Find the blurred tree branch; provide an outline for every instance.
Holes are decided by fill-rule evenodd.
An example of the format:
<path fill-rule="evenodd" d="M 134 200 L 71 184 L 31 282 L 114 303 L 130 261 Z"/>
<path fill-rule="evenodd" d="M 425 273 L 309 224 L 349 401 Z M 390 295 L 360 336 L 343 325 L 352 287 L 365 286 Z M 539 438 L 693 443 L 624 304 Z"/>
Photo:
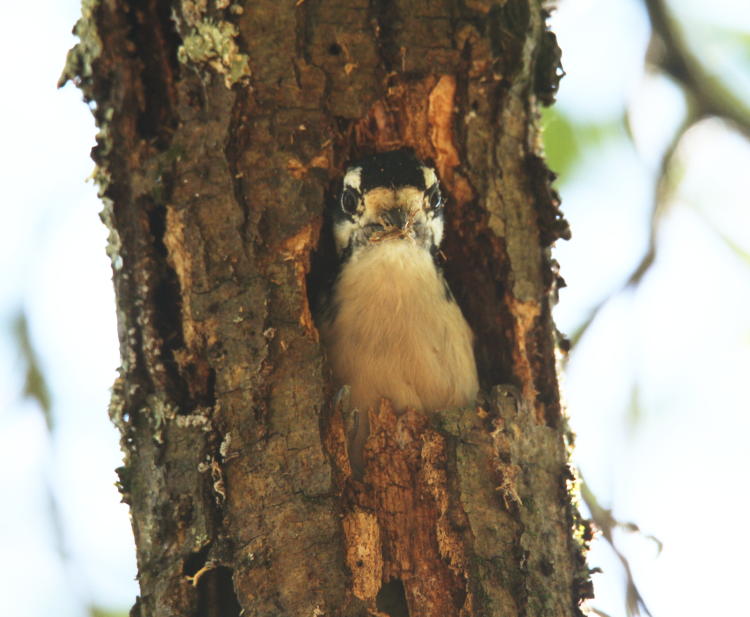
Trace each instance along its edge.
<path fill-rule="evenodd" d="M 665 205 L 667 196 L 671 190 L 669 169 L 675 153 L 684 133 L 696 120 L 693 110 L 689 108 L 686 118 L 673 136 L 661 157 L 659 168 L 659 175 L 654 188 L 650 216 L 648 245 L 643 255 L 631 273 L 620 287 L 606 296 L 593 307 L 579 327 L 570 336 L 571 348 L 577 344 L 596 318 L 601 310 L 611 298 L 623 292 L 634 289 L 638 286 L 655 261 L 658 251 L 658 235 L 662 219 L 666 211 Z"/>
<path fill-rule="evenodd" d="M 53 431 L 53 420 L 51 410 L 51 398 L 48 385 L 41 369 L 38 355 L 32 343 L 26 313 L 21 309 L 13 319 L 11 326 L 16 345 L 22 360 L 25 374 L 23 390 L 23 396 L 37 402 L 45 420 L 48 430 Z"/>
<path fill-rule="evenodd" d="M 724 85 L 720 79 L 707 70 L 693 54 L 681 33 L 676 20 L 671 16 L 664 0 L 642 0 L 651 24 L 652 34 L 646 61 L 672 78 L 682 89 L 687 100 L 687 114 L 680 126 L 675 132 L 661 157 L 658 175 L 655 185 L 650 221 L 648 245 L 642 257 L 624 283 L 594 306 L 581 324 L 570 336 L 571 348 L 578 343 L 603 308 L 611 298 L 627 290 L 636 288 L 654 263 L 658 252 L 658 235 L 667 197 L 671 191 L 670 169 L 677 148 L 687 130 L 702 119 L 713 116 L 724 120 L 750 140 L 750 108 Z"/>
<path fill-rule="evenodd" d="M 750 140 L 750 108 L 746 102 L 735 95 L 728 80 L 724 81 L 705 65 L 700 55 L 695 55 L 679 23 L 670 10 L 666 0 L 642 0 L 650 22 L 651 38 L 645 61 L 648 68 L 673 80 L 683 93 L 686 105 L 684 117 L 663 148 L 654 177 L 647 245 L 631 272 L 591 309 L 570 337 L 570 345 L 574 348 L 609 300 L 627 291 L 635 291 L 658 257 L 660 232 L 680 175 L 675 164 L 680 143 L 689 129 L 706 118 L 715 117 L 726 122 L 729 127 Z M 651 614 L 636 584 L 631 565 L 614 532 L 618 529 L 630 532 L 642 533 L 636 524 L 619 520 L 612 510 L 602 506 L 587 484 L 581 480 L 581 495 L 590 513 L 592 522 L 609 545 L 624 571 L 626 611 L 629 616 Z M 750 254 L 737 244 L 701 211 L 708 227 L 720 236 L 728 247 L 743 261 L 750 263 Z M 605 612 L 592 607 L 591 612 L 602 617 L 610 617 Z M 662 548 L 661 542 L 652 536 L 643 536 L 655 542 L 659 553 Z M 580 127 L 566 128 L 572 134 L 580 134 Z"/>
<path fill-rule="evenodd" d="M 640 529 L 635 523 L 619 521 L 613 516 L 612 511 L 601 506 L 586 482 L 581 480 L 581 495 L 589 510 L 594 524 L 600 531 L 602 535 L 610 546 L 624 569 L 626 582 L 626 612 L 629 617 L 645 614 L 651 617 L 651 614 L 635 582 L 629 561 L 619 549 L 614 538 L 614 529 L 620 528 L 630 532 L 640 533 Z M 656 538 L 652 536 L 645 536 L 657 544 L 659 552 L 663 544 Z M 600 611 L 594 611 L 601 615 L 606 615 Z"/>
<path fill-rule="evenodd" d="M 719 78 L 710 73 L 691 52 L 688 45 L 679 31 L 679 27 L 667 9 L 665 0 L 643 0 L 652 26 L 652 39 L 647 59 L 676 80 L 693 100 L 695 107 L 696 121 L 708 116 L 715 116 L 726 120 L 747 137 L 750 138 L 750 109 L 722 83 Z"/>

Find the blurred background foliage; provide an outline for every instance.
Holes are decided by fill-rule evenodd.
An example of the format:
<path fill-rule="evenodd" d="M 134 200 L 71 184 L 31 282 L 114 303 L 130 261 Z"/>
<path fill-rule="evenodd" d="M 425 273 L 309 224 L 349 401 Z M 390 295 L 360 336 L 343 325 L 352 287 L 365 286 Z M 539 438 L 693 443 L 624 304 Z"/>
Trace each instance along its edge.
<path fill-rule="evenodd" d="M 683 410 L 696 417 L 690 430 L 700 435 L 701 425 L 713 421 L 737 429 L 748 421 L 735 422 L 747 409 L 739 385 L 718 394 L 709 373 L 701 373 L 701 359 L 712 364 L 727 362 L 729 378 L 740 377 L 749 367 L 747 310 L 734 317 L 724 304 L 746 301 L 749 259 L 747 196 L 744 178 L 750 158 L 750 8 L 745 1 L 708 3 L 644 0 L 629 2 L 562 1 L 551 22 L 563 49 L 563 66 L 574 75 L 562 82 L 559 104 L 543 111 L 544 143 L 549 166 L 559 174 L 557 185 L 572 224 L 574 246 L 580 229 L 593 249 L 568 261 L 565 256 L 582 248 L 558 247 L 562 275 L 573 280 L 570 290 L 563 290 L 556 321 L 572 342 L 567 359 L 569 411 L 574 429 L 609 446 L 579 451 L 583 502 L 599 533 L 590 564 L 604 573 L 595 575 L 597 597 L 590 606 L 599 615 L 699 615 L 711 604 L 693 601 L 699 589 L 687 590 L 679 582 L 687 563 L 658 579 L 646 579 L 646 571 L 659 571 L 643 559 L 652 544 L 652 563 L 663 548 L 663 542 L 623 517 L 657 507 L 668 511 L 676 526 L 687 518 L 696 535 L 711 533 L 699 523 L 709 517 L 709 508 L 688 509 L 691 499 L 703 500 L 706 487 L 696 480 L 691 493 L 669 495 L 670 485 L 664 486 L 660 501 L 652 501 L 637 487 L 625 497 L 617 484 L 639 476 L 632 466 L 637 457 L 654 466 L 685 458 L 711 463 L 717 449 L 728 447 L 730 465 L 721 468 L 731 477 L 744 459 L 732 459 L 732 444 L 709 443 L 696 450 L 664 433 L 650 449 L 643 435 L 658 424 L 665 433 Z M 708 321 L 688 318 L 674 337 L 667 332 L 686 304 L 669 290 L 653 291 L 653 280 L 671 276 L 676 251 L 679 269 L 692 274 L 690 301 Z M 644 359 L 660 344 L 667 347 L 666 362 L 679 367 L 679 358 L 693 353 L 698 359 L 679 378 L 660 382 Z M 710 357 L 711 346 L 699 344 L 704 337 L 715 338 L 710 320 L 727 319 L 727 337 L 739 342 L 740 364 L 732 366 L 731 353 Z M 731 564 L 738 554 L 730 549 L 704 552 L 695 541 L 690 568 L 728 554 Z M 714 398 L 724 413 L 681 399 L 692 389 Z M 705 254 L 682 233 L 685 218 L 711 247 Z M 656 303 L 669 310 L 654 319 L 646 335 L 638 312 L 659 313 Z M 603 335 L 611 348 L 586 341 L 604 330 L 619 330 L 619 336 Z M 577 405 L 577 388 L 602 393 Z M 588 430 L 589 426 L 617 425 L 607 436 Z M 721 280 L 722 292 L 713 296 L 707 278 Z M 600 281 L 582 283 L 596 291 L 576 289 L 576 282 L 587 276 Z M 619 376 L 597 380 L 604 366 Z M 690 546 L 691 534 L 668 533 Z M 628 246 L 618 252 L 622 230 L 628 235 Z M 733 495 L 729 502 L 745 505 L 743 495 Z M 692 598 L 670 603 L 670 593 Z M 599 415 L 597 422 L 587 423 L 584 414 Z M 731 261 L 740 266 L 724 277 Z M 663 244 L 671 255 L 660 260 Z M 635 522 L 654 518 L 635 514 Z M 598 371 L 579 369 L 597 363 Z M 715 265 L 709 251 L 721 257 Z M 614 206 L 618 212 L 600 216 Z M 574 296 L 566 309 L 566 294 Z M 595 488 L 585 480 L 593 476 Z"/>
<path fill-rule="evenodd" d="M 557 106 L 542 111 L 545 147 L 574 237 L 554 250 L 567 283 L 555 312 L 559 328 L 571 339 L 564 386 L 573 429 L 578 433 L 576 461 L 582 471 L 584 511 L 600 530 L 590 558 L 597 596 L 590 608 L 599 615 L 699 616 L 742 612 L 745 558 L 750 548 L 745 527 L 748 414 L 744 384 L 749 371 L 750 235 L 746 178 L 750 164 L 750 11 L 746 0 L 561 0 L 550 22 L 561 44 L 565 71 Z M 0 490 L 5 497 L 0 512 L 0 534 L 7 570 L 0 579 L 0 589 L 8 615 L 125 616 L 136 593 L 134 555 L 127 511 L 113 485 L 120 456 L 116 433 L 106 418 L 107 395 L 118 363 L 113 296 L 94 186 L 83 184 L 92 167 L 87 155 L 95 131 L 90 115 L 72 86 L 54 92 L 79 10 L 76 0 L 34 3 L 5 3 L 0 9 L 4 23 L 35 23 L 41 46 L 30 47 L 23 29 L 13 29 L 0 43 L 5 59 L 24 51 L 24 63 L 9 62 L 7 79 L 21 94 L 2 100 L 2 168 L 4 226 L 0 226 L 0 374 Z"/>

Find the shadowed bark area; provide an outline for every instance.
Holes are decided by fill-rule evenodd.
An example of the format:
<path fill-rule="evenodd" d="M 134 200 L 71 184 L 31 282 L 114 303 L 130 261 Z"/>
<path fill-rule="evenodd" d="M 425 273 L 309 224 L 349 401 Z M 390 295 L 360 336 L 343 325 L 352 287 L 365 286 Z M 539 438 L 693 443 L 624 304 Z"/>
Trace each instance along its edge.
<path fill-rule="evenodd" d="M 550 316 L 557 276 L 547 248 L 568 232 L 539 149 L 535 105 L 550 102 L 558 84 L 559 52 L 539 0 L 466 1 L 327 1 L 85 0 L 77 47 L 71 51 L 63 78 L 75 80 L 92 102 L 100 131 L 94 153 L 110 239 L 122 358 L 109 412 L 121 432 L 125 461 L 119 472 L 123 497 L 131 506 L 141 589 L 133 616 L 366 616 L 575 616 L 589 587 L 583 552 L 588 532 L 574 509 L 555 365 L 556 333 Z M 407 145 L 436 165 L 447 199 L 446 276 L 475 333 L 484 402 L 470 409 L 396 415 L 387 402 L 372 411 L 364 478 L 353 479 L 346 451 L 341 404 L 337 405 L 310 306 L 333 263 L 333 249 L 324 227 L 323 210 L 347 161 L 368 153 Z"/>

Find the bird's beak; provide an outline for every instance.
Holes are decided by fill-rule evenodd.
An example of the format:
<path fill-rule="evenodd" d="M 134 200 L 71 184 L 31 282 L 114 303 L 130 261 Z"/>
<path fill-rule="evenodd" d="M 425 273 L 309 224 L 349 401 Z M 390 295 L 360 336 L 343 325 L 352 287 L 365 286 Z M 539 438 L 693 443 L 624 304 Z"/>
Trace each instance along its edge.
<path fill-rule="evenodd" d="M 383 211 L 380 216 L 385 228 L 394 227 L 402 230 L 406 228 L 410 218 L 406 210 L 400 207 L 396 207 Z"/>

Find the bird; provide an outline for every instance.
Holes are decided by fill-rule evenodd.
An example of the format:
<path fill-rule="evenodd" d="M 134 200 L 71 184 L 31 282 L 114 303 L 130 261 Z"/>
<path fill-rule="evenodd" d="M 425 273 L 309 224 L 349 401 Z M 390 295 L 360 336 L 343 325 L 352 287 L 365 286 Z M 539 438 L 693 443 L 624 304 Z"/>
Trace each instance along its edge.
<path fill-rule="evenodd" d="M 355 412 L 356 422 L 348 430 L 349 459 L 356 472 L 361 472 L 364 462 L 363 448 L 369 433 L 368 410 L 376 408 L 382 398 L 389 398 L 398 413 L 410 408 L 426 414 L 442 409 L 470 406 L 475 400 L 479 387 L 473 344 L 474 336 L 439 266 L 440 245 L 443 240 L 445 203 L 435 169 L 421 161 L 409 148 L 373 154 L 349 165 L 344 175 L 338 199 L 333 200 L 329 215 L 338 261 L 338 270 L 325 304 L 320 331 L 333 376 L 339 386 L 348 386 L 348 407 Z"/>

